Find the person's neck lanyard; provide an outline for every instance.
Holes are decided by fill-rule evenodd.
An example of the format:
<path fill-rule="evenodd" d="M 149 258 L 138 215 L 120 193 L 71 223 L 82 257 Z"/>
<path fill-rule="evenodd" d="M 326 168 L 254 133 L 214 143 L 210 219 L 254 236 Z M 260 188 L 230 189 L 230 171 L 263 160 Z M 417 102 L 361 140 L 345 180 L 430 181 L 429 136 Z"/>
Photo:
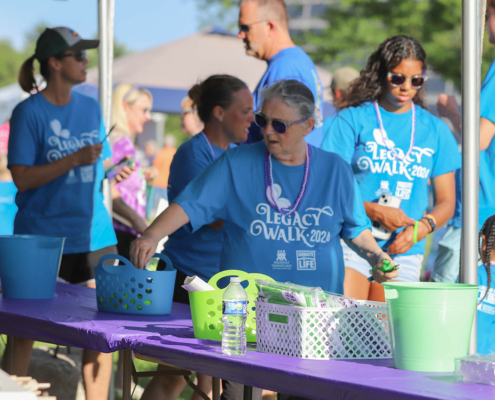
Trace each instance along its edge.
<path fill-rule="evenodd" d="M 207 135 L 203 132 L 202 133 L 206 141 L 209 146 L 212 153 L 214 159 L 216 160 L 217 156 L 213 148 L 213 146 Z"/>
<path fill-rule="evenodd" d="M 404 157 L 400 157 L 393 147 L 389 147 L 388 141 L 389 143 L 388 137 L 384 129 L 380 111 L 378 104 L 375 100 L 374 105 L 380 132 L 384 143 L 387 148 L 394 158 L 402 161 L 407 159 L 414 148 L 415 140 L 416 111 L 414 102 L 412 102 L 412 125 L 410 146 L 407 152 Z"/>

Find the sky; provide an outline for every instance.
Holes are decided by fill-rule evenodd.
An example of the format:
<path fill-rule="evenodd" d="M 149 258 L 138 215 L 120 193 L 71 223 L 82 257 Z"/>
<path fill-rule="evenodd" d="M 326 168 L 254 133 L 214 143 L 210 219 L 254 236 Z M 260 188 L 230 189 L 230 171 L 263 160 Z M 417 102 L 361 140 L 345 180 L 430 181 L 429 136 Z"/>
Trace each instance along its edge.
<path fill-rule="evenodd" d="M 198 14 L 195 0 L 115 0 L 115 38 L 133 51 L 137 51 L 152 47 L 192 34 L 199 29 Z M 50 26 L 67 26 L 78 32 L 82 38 L 92 38 L 97 34 L 98 26 L 98 0 L 0 0 L 0 39 L 8 39 L 17 50 L 22 50 L 25 43 L 25 34 L 31 30 L 36 24 L 43 22 Z"/>

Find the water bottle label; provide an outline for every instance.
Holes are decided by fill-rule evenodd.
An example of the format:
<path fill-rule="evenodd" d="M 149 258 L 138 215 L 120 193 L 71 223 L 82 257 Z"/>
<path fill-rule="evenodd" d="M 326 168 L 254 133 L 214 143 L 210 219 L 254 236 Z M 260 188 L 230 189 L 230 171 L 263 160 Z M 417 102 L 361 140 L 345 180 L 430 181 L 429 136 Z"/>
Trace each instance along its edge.
<path fill-rule="evenodd" d="M 247 314 L 247 301 L 227 300 L 228 301 L 223 301 L 223 314 L 239 315 L 243 315 Z"/>

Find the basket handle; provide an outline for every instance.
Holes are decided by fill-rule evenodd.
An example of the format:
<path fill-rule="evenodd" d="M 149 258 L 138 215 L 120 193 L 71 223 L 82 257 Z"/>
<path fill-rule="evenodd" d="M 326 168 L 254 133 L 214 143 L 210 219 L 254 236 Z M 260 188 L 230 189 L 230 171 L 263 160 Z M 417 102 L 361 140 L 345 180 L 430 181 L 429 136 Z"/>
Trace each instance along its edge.
<path fill-rule="evenodd" d="M 101 257 L 99 262 L 98 267 L 102 267 L 106 272 L 111 273 L 115 273 L 120 272 L 118 271 L 122 269 L 122 266 L 106 266 L 105 267 L 104 262 L 108 260 L 118 260 L 122 262 L 123 262 L 126 267 L 135 268 L 128 259 L 124 258 L 124 257 L 117 254 L 108 254 L 102 257 Z"/>
<path fill-rule="evenodd" d="M 174 268 L 172 263 L 168 256 L 165 255 L 161 253 L 156 253 L 151 257 L 154 258 L 158 258 L 162 260 L 166 264 L 166 268 L 163 270 L 162 270 L 158 272 L 169 271 L 175 271 L 176 269 Z"/>
<path fill-rule="evenodd" d="M 216 289 L 220 289 L 217 285 L 218 281 L 222 278 L 228 276 L 237 276 L 242 279 L 244 280 L 246 277 L 247 273 L 243 271 L 239 270 L 225 270 L 227 271 L 222 271 L 214 275 L 208 282 L 208 284 L 209 284 Z"/>

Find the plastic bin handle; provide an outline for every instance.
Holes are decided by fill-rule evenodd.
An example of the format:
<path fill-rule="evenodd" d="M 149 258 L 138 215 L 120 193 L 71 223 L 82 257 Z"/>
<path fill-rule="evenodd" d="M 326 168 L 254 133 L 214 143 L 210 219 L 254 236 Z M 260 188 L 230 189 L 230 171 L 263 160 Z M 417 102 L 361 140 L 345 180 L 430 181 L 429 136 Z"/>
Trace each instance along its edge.
<path fill-rule="evenodd" d="M 151 257 L 154 258 L 158 258 L 165 262 L 166 266 L 167 267 L 163 270 L 158 272 L 167 271 L 172 271 L 176 270 L 173 266 L 173 265 L 170 259 L 165 255 L 160 253 L 156 253 Z"/>
<path fill-rule="evenodd" d="M 385 288 L 385 299 L 388 300 L 397 299 L 398 297 L 398 291 L 395 289 L 391 289 Z"/>
<path fill-rule="evenodd" d="M 121 270 L 122 270 L 122 266 L 106 266 L 105 267 L 104 262 L 108 260 L 114 260 L 116 259 L 124 263 L 125 266 L 131 268 L 135 268 L 131 263 L 130 261 L 123 257 L 117 254 L 109 254 L 102 257 L 99 262 L 98 267 L 102 267 L 106 272 L 111 273 L 118 273 L 120 269 Z"/>
<path fill-rule="evenodd" d="M 237 276 L 243 280 L 247 279 L 246 274 L 247 276 L 247 273 L 243 271 L 239 270 L 225 270 L 227 271 L 222 271 L 213 276 L 208 282 L 208 284 L 209 284 L 216 289 L 220 289 L 217 285 L 218 280 L 219 280 L 224 277 L 229 276 Z"/>

